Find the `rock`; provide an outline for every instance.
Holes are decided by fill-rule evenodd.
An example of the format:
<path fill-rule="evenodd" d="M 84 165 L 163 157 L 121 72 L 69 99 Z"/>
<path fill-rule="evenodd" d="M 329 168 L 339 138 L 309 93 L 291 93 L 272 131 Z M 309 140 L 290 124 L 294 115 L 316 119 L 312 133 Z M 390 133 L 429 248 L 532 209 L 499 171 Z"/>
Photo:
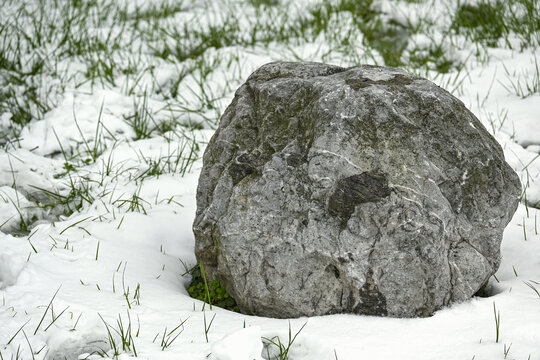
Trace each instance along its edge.
<path fill-rule="evenodd" d="M 521 190 L 520 180 L 505 161 L 501 147 L 463 103 L 431 82 L 396 68 L 366 66 L 346 68 L 315 63 L 276 62 L 261 66 L 237 91 L 206 150 L 197 192 L 197 209 L 194 227 L 197 260 L 203 262 L 209 279 L 219 278 L 244 313 L 278 318 L 347 313 L 401 317 L 428 316 L 445 305 L 468 299 L 484 285 L 499 266 L 502 233 L 516 209 Z"/>

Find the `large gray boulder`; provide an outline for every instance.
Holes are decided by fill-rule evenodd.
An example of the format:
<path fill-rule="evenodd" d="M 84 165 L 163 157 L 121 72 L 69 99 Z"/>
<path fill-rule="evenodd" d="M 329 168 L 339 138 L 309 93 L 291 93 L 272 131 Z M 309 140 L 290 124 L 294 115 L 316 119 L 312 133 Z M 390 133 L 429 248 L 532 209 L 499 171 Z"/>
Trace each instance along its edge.
<path fill-rule="evenodd" d="M 431 82 L 396 68 L 366 66 L 346 68 L 315 63 L 276 62 L 261 66 L 237 91 L 206 150 L 197 192 L 197 210 L 194 226 L 197 260 L 202 261 L 209 279 L 219 279 L 244 313 L 280 318 L 345 313 L 403 317 L 428 316 L 445 305 L 468 299 L 482 287 L 499 266 L 502 233 L 516 209 L 521 190 L 520 180 L 505 161 L 501 147 L 463 103 Z"/>

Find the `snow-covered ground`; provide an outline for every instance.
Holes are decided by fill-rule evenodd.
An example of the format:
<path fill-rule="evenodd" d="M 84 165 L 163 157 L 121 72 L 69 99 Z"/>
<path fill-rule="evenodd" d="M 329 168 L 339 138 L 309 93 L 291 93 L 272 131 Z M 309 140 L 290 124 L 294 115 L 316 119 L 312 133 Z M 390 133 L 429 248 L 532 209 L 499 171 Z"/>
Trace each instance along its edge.
<path fill-rule="evenodd" d="M 352 14 L 346 0 L 334 1 L 344 11 L 313 11 L 322 1 L 243 1 L 223 0 L 25 1 L 5 0 L 0 11 L 0 300 L 0 359 L 84 359 L 109 358 L 250 360 L 261 359 L 262 341 L 288 344 L 297 333 L 287 358 L 294 360 L 313 359 L 540 359 L 540 119 L 539 28 L 525 41 L 523 36 L 510 31 L 488 46 L 451 27 L 459 1 L 358 1 L 377 14 L 375 19 L 364 19 L 382 27 L 365 28 L 357 24 L 359 13 Z M 521 178 L 524 189 L 522 201 L 502 240 L 502 265 L 489 284 L 490 297 L 476 297 L 440 311 L 430 318 L 401 319 L 340 315 L 284 320 L 244 315 L 209 306 L 187 295 L 190 277 L 185 271 L 196 265 L 191 226 L 196 208 L 195 195 L 203 150 L 236 88 L 259 66 L 273 60 L 310 60 L 349 66 L 366 63 L 382 65 L 392 60 L 376 42 L 383 30 L 397 32 L 390 40 L 404 45 L 398 56 L 401 67 L 429 78 L 464 101 L 502 145 L 507 160 Z M 516 0 L 513 8 L 519 16 L 523 3 L 540 8 L 538 0 Z M 263 357 L 281 358 L 277 346 L 270 344 Z"/>

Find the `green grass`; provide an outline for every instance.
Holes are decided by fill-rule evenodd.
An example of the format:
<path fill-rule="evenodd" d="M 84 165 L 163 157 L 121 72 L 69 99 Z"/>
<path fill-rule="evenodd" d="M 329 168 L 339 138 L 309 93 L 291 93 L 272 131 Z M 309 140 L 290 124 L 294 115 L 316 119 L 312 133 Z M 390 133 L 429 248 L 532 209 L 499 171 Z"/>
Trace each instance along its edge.
<path fill-rule="evenodd" d="M 231 311 L 240 312 L 235 300 L 227 293 L 227 292 L 224 286 L 221 285 L 219 280 L 212 280 L 208 283 L 199 265 L 190 270 L 192 280 L 187 290 L 189 295 L 194 298 L 203 301 L 211 306 L 214 305 Z"/>
<path fill-rule="evenodd" d="M 495 323 L 495 342 L 498 343 L 500 339 L 500 326 L 501 322 L 500 315 L 500 311 L 497 311 L 496 306 L 494 301 L 493 303 L 493 307 Z"/>
<path fill-rule="evenodd" d="M 476 42 L 480 42 L 485 43 L 489 46 L 493 47 L 497 46 L 499 39 L 509 31 L 505 23 L 504 18 L 505 7 L 503 1 L 498 1 L 483 0 L 474 5 L 466 4 L 459 5 L 453 19 L 451 29 L 455 30 L 457 34 L 464 34 L 472 40 Z"/>
<path fill-rule="evenodd" d="M 137 352 L 134 339 L 132 332 L 133 332 L 131 317 L 129 311 L 127 311 L 127 324 L 120 314 L 116 322 L 116 326 L 107 323 L 102 316 L 98 314 L 106 329 L 108 342 L 109 346 L 109 350 L 105 349 L 99 349 L 96 353 L 100 356 L 109 358 L 118 359 L 120 354 L 125 353 L 129 353 L 137 357 Z"/>
<path fill-rule="evenodd" d="M 114 0 L 40 0 L 24 2 L 5 0 L 0 16 L 0 150 L 9 152 L 19 149 L 23 129 L 46 116 L 62 102 L 67 94 L 76 94 L 76 99 L 105 90 L 129 98 L 132 105 L 113 115 L 106 98 L 94 105 L 101 108 L 93 132 L 85 132 L 82 114 L 73 106 L 73 121 L 78 129 L 74 139 L 60 140 L 62 129 L 53 129 L 61 151 L 47 155 L 61 161 L 49 189 L 36 185 L 21 190 L 15 170 L 10 186 L 24 194 L 51 222 L 74 214 L 78 216 L 56 230 L 66 238 L 51 246 L 73 250 L 74 241 L 66 237 L 72 230 L 88 232 L 83 226 L 85 221 L 114 221 L 117 229 L 126 228 L 125 213 L 147 214 L 157 205 L 181 206 L 174 196 L 145 198 L 144 182 L 168 175 L 181 177 L 191 172 L 203 146 L 194 131 L 215 128 L 234 91 L 247 78 L 246 59 L 256 52 L 271 58 L 313 60 L 297 50 L 307 45 L 328 47 L 315 56 L 328 62 L 342 61 L 344 66 L 374 64 L 403 67 L 412 72 L 438 81 L 451 92 L 462 92 L 470 66 L 483 66 L 490 61 L 492 46 L 516 51 L 537 50 L 540 44 L 540 0 L 491 0 L 443 2 L 449 21 L 440 23 L 430 18 L 400 18 L 381 9 L 376 0 L 349 0 L 315 1 L 295 12 L 295 2 L 263 0 L 203 2 L 200 9 L 187 0 L 166 0 L 151 4 L 123 5 Z M 128 313 L 112 322 L 103 321 L 108 343 L 95 354 L 118 358 L 122 352 L 137 355 L 134 339 L 138 337 Z M 239 312 L 237 304 L 218 280 L 208 281 L 198 266 L 193 271 L 188 294 L 210 305 Z M 540 91 L 540 73 L 536 58 L 531 72 L 517 72 L 507 69 L 497 80 L 504 84 L 509 94 L 523 98 L 537 96 Z M 18 235 L 29 235 L 30 254 L 41 256 L 42 250 L 30 232 L 39 218 L 27 216 L 18 199 L 0 195 L 0 200 L 14 204 L 19 219 Z M 301 329 L 294 336 L 289 324 L 288 339 L 264 338 L 267 358 L 286 360 Z M 163 326 L 154 340 L 162 351 L 169 349 L 184 330 L 184 319 L 171 330 Z M 134 311 L 150 290 L 126 287 L 122 273 L 122 305 Z M 36 319 L 34 333 L 43 332 L 54 326 L 66 310 L 56 314 L 52 310 L 53 297 L 40 319 Z M 508 124 L 508 111 L 502 108 L 499 113 L 487 115 L 494 135 Z M 116 162 L 113 151 L 127 143 L 134 148 L 134 159 Z M 111 131 L 106 115 L 115 116 L 129 126 L 129 135 Z M 166 145 L 161 152 L 146 153 L 137 146 L 155 140 Z M 391 3 L 406 7 L 426 2 L 435 13 L 439 3 L 422 0 L 401 0 Z M 216 315 L 203 313 L 204 338 L 207 342 Z M 25 340 L 28 321 L 14 332 L 8 343 Z M 88 217 L 82 215 L 92 204 L 104 208 L 104 214 Z M 500 314 L 494 303 L 495 341 L 500 341 Z M 533 297 L 540 296 L 538 283 L 530 279 L 525 284 Z M 415 46 L 414 36 L 424 34 L 430 41 Z M 537 230 L 535 213 L 535 230 L 527 233 L 523 222 L 523 234 L 532 242 Z M 101 262 L 99 240 L 91 256 Z M 206 13 L 217 10 L 218 16 L 206 17 Z M 470 55 L 455 56 L 472 48 Z M 112 293 L 116 292 L 113 273 Z M 18 349 L 15 358 L 23 358 Z M 171 73 L 163 76 L 163 68 Z"/>
<path fill-rule="evenodd" d="M 509 8 L 505 18 L 508 24 L 508 28 L 520 39 L 520 50 L 527 48 L 537 48 L 540 44 L 540 0 L 515 0 Z"/>
<path fill-rule="evenodd" d="M 263 343 L 265 348 L 266 354 L 266 359 L 271 360 L 289 360 L 290 351 L 297 337 L 307 324 L 307 322 L 303 324 L 301 328 L 300 328 L 293 337 L 292 333 L 290 321 L 289 320 L 288 337 L 287 342 L 282 341 L 280 337 L 276 336 L 269 338 L 263 337 Z"/>
<path fill-rule="evenodd" d="M 37 0 L 33 7 L 32 2 L 7 1 L 0 19 L 0 117 L 8 122 L 9 126 L 0 126 L 0 148 L 9 151 L 19 148 L 21 131 L 31 123 L 44 118 L 69 91 L 86 94 L 107 89 L 131 98 L 133 106 L 119 115 L 132 130 L 128 139 L 112 131 L 102 115 L 108 112 L 106 101 L 102 102 L 94 134 L 85 133 L 80 126 L 83 115 L 73 108 L 73 120 L 78 129 L 78 137 L 74 143 L 59 144 L 62 151 L 48 156 L 64 160 L 63 170 L 56 172 L 57 187 L 46 189 L 36 185 L 28 199 L 49 214 L 51 219 L 71 215 L 98 201 L 109 205 L 114 210 L 147 213 L 153 201 L 140 197 L 140 185 L 147 179 L 169 174 L 186 175 L 200 156 L 200 147 L 192 131 L 203 128 L 215 129 L 229 97 L 248 75 L 236 71 L 245 67 L 241 59 L 251 52 L 272 52 L 302 60 L 294 47 L 323 42 L 328 45 L 321 59 L 341 58 L 350 65 L 374 64 L 404 67 L 415 74 L 436 79 L 443 73 L 452 77 L 439 77 L 440 85 L 459 95 L 467 76 L 468 61 L 489 62 L 489 48 L 496 45 L 516 50 L 537 49 L 540 43 L 540 0 L 481 0 L 474 3 L 457 1 L 445 3 L 450 22 L 443 25 L 430 18 L 398 18 L 382 11 L 375 0 L 338 0 L 313 2 L 301 11 L 292 11 L 294 4 L 269 0 L 250 0 L 242 4 L 227 1 L 206 3 L 212 11 L 218 10 L 221 15 L 206 19 L 203 12 L 190 16 L 194 9 L 188 1 L 162 1 L 153 5 L 128 7 L 112 0 L 95 1 Z M 161 138 L 172 144 L 165 155 L 156 156 L 140 155 L 138 169 L 115 163 L 110 152 L 124 142 L 152 139 Z M 511 94 L 524 98 L 536 95 L 540 92 L 540 76 L 537 62 L 532 72 L 515 74 L 506 69 L 508 80 L 500 80 Z M 490 114 L 492 132 L 500 131 L 506 122 L 506 115 Z M 138 187 L 128 195 L 115 190 L 123 181 L 134 181 Z M 36 219 L 22 218 L 20 233 L 28 233 Z M 429 39 L 428 44 L 414 45 L 412 39 L 417 34 L 425 34 Z M 163 82 L 158 69 L 168 66 L 175 71 Z M 476 49 L 464 60 L 454 55 L 472 46 Z M 400 6 L 414 6 L 420 1 L 399 1 Z M 435 11 L 437 6 L 424 2 Z"/>
<path fill-rule="evenodd" d="M 315 2 L 298 15 L 291 15 L 286 6 L 271 0 L 251 0 L 248 7 L 223 7 L 225 15 L 205 26 L 198 26 L 199 19 L 173 23 L 175 17 L 189 10 L 189 4 L 183 1 L 165 1 L 161 4 L 130 9 L 113 1 L 102 1 L 98 7 L 96 1 L 58 1 L 51 2 L 39 1 L 37 7 L 11 2 L 11 15 L 0 26 L 0 115 L 7 113 L 13 126 L 0 129 L 0 144 L 17 144 L 21 129 L 34 120 L 40 119 L 57 105 L 58 97 L 74 82 L 77 88 L 120 88 L 130 96 L 137 94 L 166 102 L 168 107 L 176 112 L 170 124 L 177 124 L 174 119 L 196 113 L 205 118 L 206 125 L 214 128 L 221 111 L 216 103 L 225 94 L 213 93 L 208 86 L 209 75 L 222 65 L 219 61 L 208 62 L 208 52 L 236 46 L 246 49 L 282 43 L 292 46 L 315 41 L 321 34 L 336 52 L 348 55 L 353 63 L 377 61 L 374 53 L 381 56 L 385 65 L 404 66 L 412 70 L 424 68 L 442 73 L 453 71 L 459 66 L 449 54 L 453 48 L 434 41 L 427 49 L 414 49 L 404 58 L 410 35 L 434 28 L 438 24 L 402 22 L 384 16 L 371 0 L 340 0 Z M 456 34 L 477 43 L 479 47 L 496 45 L 515 46 L 511 36 L 519 38 L 521 48 L 538 46 L 540 21 L 538 0 L 517 0 L 509 4 L 501 1 L 482 0 L 474 5 L 457 3 L 452 15 L 452 23 L 449 29 L 438 29 L 449 37 Z M 153 75 L 153 67 L 164 61 L 178 68 L 178 77 L 164 89 L 157 81 L 152 89 L 141 82 L 145 75 Z M 136 138 L 146 138 L 154 135 L 145 118 L 152 115 L 139 108 L 131 114 L 126 114 L 126 119 L 136 130 Z M 199 98 L 197 106 L 182 94 L 182 84 L 191 76 L 198 76 L 198 88 L 191 88 Z M 258 15 L 241 24 L 240 11 L 249 11 Z M 357 46 L 353 41 L 356 37 L 363 38 L 363 55 L 359 56 Z M 83 66 L 74 71 L 59 64 L 76 63 Z M 46 58 L 41 54 L 45 48 L 53 50 Z M 91 29 L 112 28 L 107 33 Z M 141 108 L 147 99 L 136 103 Z M 401 4 L 413 4 L 417 1 L 406 1 Z M 215 113 L 209 118 L 208 111 Z"/>
<path fill-rule="evenodd" d="M 384 59 L 384 64 L 390 66 L 399 66 L 403 64 L 401 60 L 401 55 L 407 44 L 407 36 L 410 31 L 407 27 L 395 22 L 385 22 L 380 18 L 381 13 L 374 9 L 372 0 L 340 0 L 337 2 L 322 2 L 313 6 L 308 9 L 308 16 L 300 21 L 297 32 L 304 35 L 308 34 L 314 39 L 322 33 L 328 34 L 332 29 L 333 22 L 342 17 L 344 13 L 348 13 L 351 17 L 354 25 L 363 35 L 364 45 L 372 48 L 378 51 Z M 341 45 L 345 46 L 349 45 L 349 39 L 344 38 Z"/>
<path fill-rule="evenodd" d="M 270 6 L 274 6 L 279 5 L 279 0 L 248 0 L 248 1 L 251 5 L 255 7 L 259 7 L 264 6 L 262 7 Z"/>
<path fill-rule="evenodd" d="M 133 21 L 136 28 L 141 22 L 172 17 L 176 14 L 185 10 L 187 6 L 184 0 L 177 0 L 175 1 L 166 1 L 159 4 L 152 4 L 148 7 L 144 7 L 137 5 L 134 11 L 129 11 L 125 8 L 121 8 L 119 12 L 119 21 L 124 22 Z"/>
<path fill-rule="evenodd" d="M 162 47 L 154 49 L 154 55 L 165 60 L 181 62 L 190 59 L 195 59 L 201 56 L 210 48 L 217 49 L 235 45 L 247 46 L 254 45 L 247 40 L 244 40 L 240 34 L 240 26 L 236 17 L 228 18 L 223 23 L 209 26 L 203 30 L 190 28 L 186 23 L 183 27 L 170 29 L 160 28 L 161 37 L 165 39 L 165 43 Z"/>
<path fill-rule="evenodd" d="M 465 36 L 474 42 L 484 44 L 491 47 L 495 47 L 500 45 L 500 40 L 503 38 L 507 46 L 512 47 L 509 41 L 509 35 L 515 35 L 521 40 L 520 49 L 531 47 L 537 47 L 540 43 L 540 36 L 538 32 L 540 29 L 540 2 L 537 0 L 518 0 L 510 2 L 499 0 L 481 0 L 473 5 L 466 3 L 462 4 L 458 3 L 457 9 L 453 16 L 451 29 L 457 33 Z"/>
<path fill-rule="evenodd" d="M 518 79 L 514 80 L 515 74 L 511 74 L 510 70 L 504 66 L 505 73 L 507 77 L 508 81 L 506 82 L 502 82 L 503 85 L 509 93 L 517 96 L 522 98 L 526 98 L 540 93 L 540 70 L 537 57 L 534 57 L 534 68 L 531 74 L 529 71 L 516 74 Z"/>
<path fill-rule="evenodd" d="M 447 56 L 446 52 L 442 44 L 438 44 L 434 42 L 428 49 L 414 49 L 409 55 L 409 66 L 422 67 L 426 67 L 439 73 L 445 74 L 454 69 L 455 69 L 456 65 L 454 61 L 450 60 Z"/>
<path fill-rule="evenodd" d="M 160 346 L 162 351 L 164 351 L 172 345 L 177 338 L 181 335 L 184 330 L 184 324 L 186 323 L 187 319 L 182 321 L 175 327 L 171 330 L 167 332 L 167 327 L 164 328 L 162 336 L 161 337 L 159 332 L 154 339 L 154 343 L 160 337 Z"/>

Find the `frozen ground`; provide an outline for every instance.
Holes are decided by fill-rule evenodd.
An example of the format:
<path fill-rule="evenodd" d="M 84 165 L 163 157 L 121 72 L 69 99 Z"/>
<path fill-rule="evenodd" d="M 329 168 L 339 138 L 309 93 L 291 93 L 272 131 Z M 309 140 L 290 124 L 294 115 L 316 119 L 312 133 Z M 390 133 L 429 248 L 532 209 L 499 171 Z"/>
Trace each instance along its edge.
<path fill-rule="evenodd" d="M 289 345 L 289 333 L 298 334 L 291 347 L 288 359 L 524 359 L 540 359 L 540 243 L 538 211 L 540 204 L 540 78 L 538 62 L 540 20 L 538 0 L 510 1 L 504 19 L 485 13 L 489 27 L 474 30 L 456 25 L 458 1 L 335 1 L 332 9 L 317 1 L 231 1 L 107 1 L 16 1 L 4 0 L 0 16 L 0 359 L 85 359 L 108 358 L 252 360 L 263 348 L 261 337 Z M 500 142 L 508 161 L 521 177 L 524 188 L 521 205 L 504 233 L 501 268 L 489 282 L 489 297 L 477 297 L 438 312 L 432 317 L 423 319 L 397 319 L 347 315 L 281 320 L 242 315 L 206 305 L 188 296 L 189 275 L 182 275 L 196 264 L 191 226 L 195 210 L 195 192 L 204 147 L 235 90 L 255 68 L 269 61 L 302 59 L 351 66 L 364 63 L 398 65 L 429 78 L 461 99 Z M 529 15 L 528 25 L 521 29 L 513 26 Z M 280 358 L 275 345 L 268 350 L 272 358 Z M 497 36 L 500 21 L 510 29 Z M 487 1 L 469 1 L 480 7 Z"/>

